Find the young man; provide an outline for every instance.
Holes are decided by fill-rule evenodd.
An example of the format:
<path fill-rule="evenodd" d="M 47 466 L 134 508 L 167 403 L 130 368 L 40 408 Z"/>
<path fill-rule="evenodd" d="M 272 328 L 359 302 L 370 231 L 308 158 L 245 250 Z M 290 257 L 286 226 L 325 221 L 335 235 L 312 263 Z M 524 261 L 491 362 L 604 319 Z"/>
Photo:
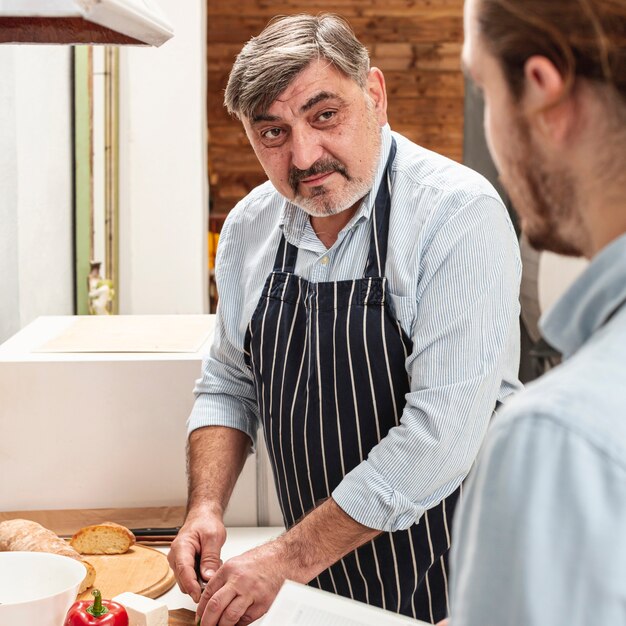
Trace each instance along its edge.
<path fill-rule="evenodd" d="M 226 106 L 239 118 L 270 181 L 254 190 L 231 212 L 221 234 L 216 271 L 220 299 L 215 343 L 205 363 L 189 425 L 189 514 L 169 557 L 182 589 L 198 600 L 202 626 L 246 624 L 266 611 L 286 577 L 432 622 L 447 615 L 447 563 L 451 519 L 461 483 L 474 460 L 495 405 L 517 388 L 519 260 L 515 235 L 505 210 L 491 186 L 474 172 L 417 146 L 388 129 L 384 78 L 347 25 L 337 17 L 300 15 L 274 22 L 245 46 L 235 62 L 226 91 Z M 220 550 L 225 538 L 223 512 L 259 425 L 263 428 L 287 530 L 280 538 L 220 565 Z M 196 554 L 207 585 L 202 597 L 194 569 Z"/>
<path fill-rule="evenodd" d="M 492 154 L 521 219 L 521 225 L 535 248 L 590 258 L 591 264 L 541 322 L 545 339 L 563 354 L 564 362 L 507 403 L 494 421 L 470 480 L 455 524 L 451 626 L 505 626 L 626 624 L 626 312 L 626 1 L 618 0 L 466 0 L 464 64 L 485 98 L 485 126 Z"/>

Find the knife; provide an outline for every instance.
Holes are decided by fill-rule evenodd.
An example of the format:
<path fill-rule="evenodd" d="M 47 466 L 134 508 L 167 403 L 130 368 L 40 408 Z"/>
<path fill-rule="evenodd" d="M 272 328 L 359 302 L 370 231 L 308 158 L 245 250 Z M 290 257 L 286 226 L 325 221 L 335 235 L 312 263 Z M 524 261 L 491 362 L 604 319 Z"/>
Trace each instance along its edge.
<path fill-rule="evenodd" d="M 145 528 L 138 528 L 130 529 L 139 542 L 170 542 L 174 540 L 181 527 L 147 527 Z"/>
<path fill-rule="evenodd" d="M 169 536 L 176 536 L 181 527 L 148 527 L 146 528 L 138 528 L 130 529 L 133 534 L 138 537 L 149 536 Z"/>
<path fill-rule="evenodd" d="M 135 536 L 139 542 L 162 542 L 164 543 L 173 541 L 175 539 L 180 528 L 180 527 L 150 527 L 129 529 Z M 59 536 L 63 539 L 69 540 L 72 536 L 71 534 L 60 534 Z"/>

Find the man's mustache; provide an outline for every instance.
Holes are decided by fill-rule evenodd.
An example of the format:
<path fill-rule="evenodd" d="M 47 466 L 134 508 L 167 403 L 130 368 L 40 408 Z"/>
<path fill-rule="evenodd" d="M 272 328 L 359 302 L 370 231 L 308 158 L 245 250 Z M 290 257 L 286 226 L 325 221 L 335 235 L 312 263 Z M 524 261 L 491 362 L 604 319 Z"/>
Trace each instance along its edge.
<path fill-rule="evenodd" d="M 288 181 L 292 189 L 297 193 L 297 188 L 300 181 L 315 175 L 319 175 L 336 171 L 349 181 L 351 180 L 346 167 L 340 161 L 333 159 L 327 159 L 323 160 L 319 160 L 313 164 L 310 168 L 303 170 L 293 167 L 289 169 Z"/>

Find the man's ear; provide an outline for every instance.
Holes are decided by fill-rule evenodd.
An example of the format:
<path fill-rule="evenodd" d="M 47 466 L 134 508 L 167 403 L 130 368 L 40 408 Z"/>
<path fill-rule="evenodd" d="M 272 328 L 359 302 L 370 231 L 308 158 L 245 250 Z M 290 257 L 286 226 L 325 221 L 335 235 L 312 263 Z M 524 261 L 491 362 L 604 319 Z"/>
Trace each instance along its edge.
<path fill-rule="evenodd" d="M 385 81 L 382 71 L 376 67 L 372 67 L 368 72 L 367 83 L 367 92 L 374 104 L 377 117 L 380 126 L 384 126 L 387 122 L 387 99 Z"/>
<path fill-rule="evenodd" d="M 553 63 L 545 57 L 536 55 L 529 58 L 526 62 L 524 68 L 525 86 L 523 102 L 527 118 L 537 131 L 547 139 L 561 143 L 567 140 L 575 121 L 575 103 L 569 88 L 566 84 L 562 75 Z"/>

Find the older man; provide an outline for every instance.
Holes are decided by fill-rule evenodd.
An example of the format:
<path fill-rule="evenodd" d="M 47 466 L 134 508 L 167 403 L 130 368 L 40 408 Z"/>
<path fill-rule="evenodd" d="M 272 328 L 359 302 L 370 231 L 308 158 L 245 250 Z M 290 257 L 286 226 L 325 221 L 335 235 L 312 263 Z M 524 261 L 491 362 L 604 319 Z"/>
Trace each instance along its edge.
<path fill-rule="evenodd" d="M 495 406 L 517 388 L 519 263 L 516 238 L 505 210 L 491 186 L 474 172 L 417 146 L 388 129 L 384 78 L 345 22 L 335 17 L 302 15 L 275 21 L 245 46 L 235 62 L 226 91 L 226 106 L 239 118 L 270 181 L 255 189 L 231 212 L 221 234 L 216 273 L 220 298 L 216 339 L 196 389 L 197 399 L 189 424 L 190 512 L 170 555 L 182 589 L 198 600 L 203 626 L 246 624 L 266 611 L 286 577 L 432 622 L 447 614 L 447 565 L 451 518 L 461 484 L 474 459 Z M 280 538 L 220 565 L 220 550 L 225 538 L 223 511 L 260 424 L 266 441 L 287 530 Z M 207 586 L 201 598 L 194 568 L 196 555 Z"/>
<path fill-rule="evenodd" d="M 626 1 L 620 0 L 466 0 L 466 36 L 463 57 L 468 72 L 485 95 L 485 125 L 492 154 L 520 216 L 522 227 L 535 247 L 564 254 L 583 255 L 592 262 L 542 321 L 544 338 L 564 355 L 564 363 L 511 400 L 495 419 L 470 482 L 454 529 L 452 626 L 505 626 L 626 624 L 626 318 Z"/>

